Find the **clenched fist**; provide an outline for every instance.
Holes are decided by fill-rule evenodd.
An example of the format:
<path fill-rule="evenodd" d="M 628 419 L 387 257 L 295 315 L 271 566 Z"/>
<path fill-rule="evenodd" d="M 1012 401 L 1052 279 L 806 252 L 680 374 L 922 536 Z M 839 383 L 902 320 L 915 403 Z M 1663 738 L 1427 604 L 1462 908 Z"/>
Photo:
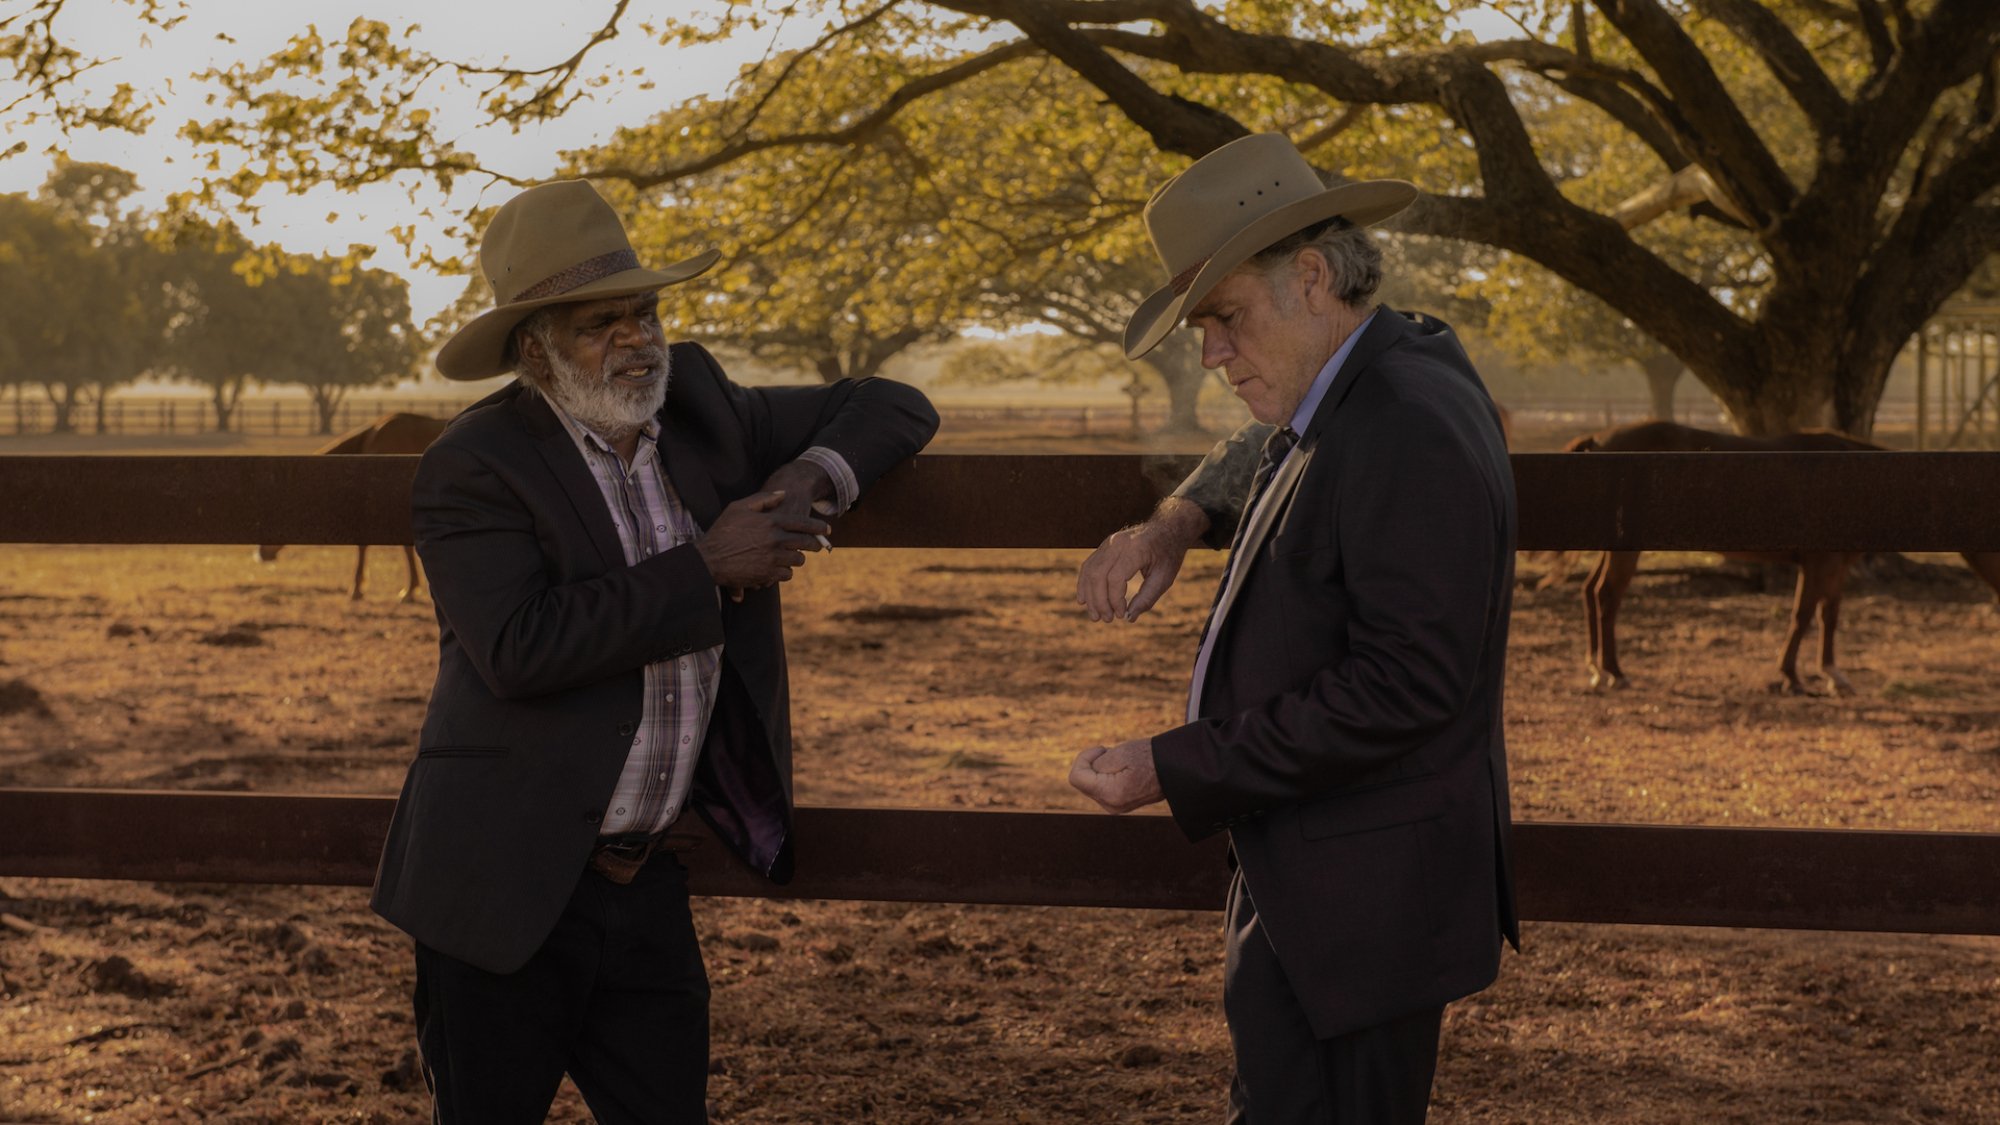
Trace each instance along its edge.
<path fill-rule="evenodd" d="M 732 590 L 757 589 L 790 579 L 794 569 L 805 564 L 804 552 L 820 550 L 831 525 L 818 519 L 784 509 L 785 492 L 776 490 L 757 493 L 731 503 L 695 544 L 717 585 Z"/>

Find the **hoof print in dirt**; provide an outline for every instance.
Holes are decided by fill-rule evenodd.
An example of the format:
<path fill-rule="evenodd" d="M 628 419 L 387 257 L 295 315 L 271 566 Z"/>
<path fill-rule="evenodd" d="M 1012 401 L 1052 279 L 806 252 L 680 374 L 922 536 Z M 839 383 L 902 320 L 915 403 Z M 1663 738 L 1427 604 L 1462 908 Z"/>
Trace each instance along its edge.
<path fill-rule="evenodd" d="M 305 948 L 297 958 L 297 967 L 303 972 L 312 976 L 330 976 L 338 972 L 338 965 L 325 948 L 317 945 L 312 945 Z"/>
<path fill-rule="evenodd" d="M 303 1046 L 297 1038 L 287 1037 L 276 1041 L 259 1058 L 257 1064 L 259 1069 L 268 1070 L 299 1058 L 303 1055 Z"/>
<path fill-rule="evenodd" d="M 285 953 L 296 954 L 304 950 L 310 945 L 310 941 L 303 932 L 289 922 L 282 922 L 255 932 L 254 938 L 258 943 L 274 950 Z"/>
<path fill-rule="evenodd" d="M 747 932 L 728 939 L 729 943 L 740 949 L 751 952 L 772 952 L 780 949 L 780 940 L 774 936 L 759 932 Z"/>
<path fill-rule="evenodd" d="M 84 982 L 91 991 L 102 994 L 117 994 L 139 999 L 150 999 L 171 994 L 176 987 L 170 983 L 153 980 L 136 969 L 130 961 L 122 956 L 115 955 L 89 963 L 83 971 Z"/>
<path fill-rule="evenodd" d="M 52 714 L 40 692 L 30 684 L 20 679 L 10 679 L 0 682 L 0 716 L 27 714 L 40 718 L 50 718 Z"/>
<path fill-rule="evenodd" d="M 261 634 L 255 630 L 238 627 L 212 631 L 197 638 L 197 643 L 218 647 L 253 647 L 262 646 L 267 643 Z"/>
<path fill-rule="evenodd" d="M 1127 1047 L 1118 1056 L 1117 1065 L 1124 1068 L 1138 1068 L 1156 1066 L 1165 1060 L 1165 1053 L 1161 1048 L 1149 1043 L 1138 1043 Z"/>
<path fill-rule="evenodd" d="M 389 1091 L 405 1091 L 421 1089 L 424 1085 L 422 1071 L 417 1052 L 413 1049 L 405 1049 L 396 1066 L 383 1072 L 380 1078 L 382 1088 Z"/>

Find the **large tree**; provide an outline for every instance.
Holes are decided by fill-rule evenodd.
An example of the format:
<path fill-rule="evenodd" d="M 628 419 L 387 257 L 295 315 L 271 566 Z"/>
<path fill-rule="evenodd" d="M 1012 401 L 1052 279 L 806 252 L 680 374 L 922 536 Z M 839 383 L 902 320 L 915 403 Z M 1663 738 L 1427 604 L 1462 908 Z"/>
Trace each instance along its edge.
<path fill-rule="evenodd" d="M 670 184 L 764 151 L 862 143 L 925 99 L 1029 54 L 1059 60 L 1163 152 L 1192 159 L 1254 129 L 1287 128 L 1297 137 L 1358 116 L 1362 124 L 1316 155 L 1331 174 L 1404 174 L 1431 188 L 1401 223 L 1404 230 L 1468 239 L 1524 256 L 1599 299 L 1678 356 L 1750 432 L 1787 429 L 1831 415 L 1840 426 L 1866 434 L 1897 350 L 2000 243 L 2000 6 L 1985 0 L 1501 0 L 1482 6 L 1517 20 L 1518 37 L 1480 42 L 1452 32 L 1451 6 L 1416 0 L 1311 7 L 1259 0 L 766 0 L 730 6 L 715 24 L 655 26 L 665 44 L 736 32 L 760 22 L 824 15 L 830 30 L 812 51 L 851 50 L 883 57 L 875 89 L 824 90 L 818 119 L 769 129 L 758 114 L 796 68 L 758 67 L 721 103 L 727 125 L 639 172 L 648 185 Z M 369 182 L 413 166 L 452 175 L 480 169 L 478 155 L 453 149 L 413 96 L 447 64 L 388 40 L 375 28 L 316 54 L 299 45 L 269 66 L 223 75 L 242 117 L 204 128 L 203 137 L 249 144 L 276 178 Z M 1525 99 L 1560 99 L 1603 116 L 1659 182 L 1703 183 L 1691 220 L 1728 229 L 1761 264 L 1756 293 L 1715 292 L 1612 217 L 1615 204 L 1570 190 L 1573 170 L 1549 159 L 1522 106 Z M 514 121 L 559 113 L 580 72 L 580 55 L 548 68 L 462 70 L 490 83 L 491 113 Z M 346 63 L 321 92 L 297 93 L 280 84 L 339 56 Z M 332 119 L 343 123 L 333 151 L 297 155 Z M 632 19 L 620 0 L 594 44 Z M 920 73 L 892 61 L 926 58 Z M 618 177 L 634 169 L 584 169 Z"/>
<path fill-rule="evenodd" d="M 73 432 L 79 407 L 94 406 L 97 431 L 105 430 L 105 405 L 111 390 L 142 375 L 154 362 L 164 314 L 152 250 L 135 218 L 122 212 L 119 204 L 135 187 L 129 172 L 104 165 L 62 162 L 35 199 L 0 195 L 0 336 L 6 339 L 7 382 L 39 384 L 54 410 L 53 433 Z"/>
<path fill-rule="evenodd" d="M 390 384 L 411 374 L 419 354 L 421 339 L 411 320 L 407 283 L 394 274 L 360 265 L 358 250 L 346 258 L 285 256 L 277 268 L 251 296 L 260 314 L 270 324 L 269 345 L 258 371 L 262 383 L 302 386 L 312 399 L 317 433 L 331 434 L 336 414 L 352 389 Z"/>

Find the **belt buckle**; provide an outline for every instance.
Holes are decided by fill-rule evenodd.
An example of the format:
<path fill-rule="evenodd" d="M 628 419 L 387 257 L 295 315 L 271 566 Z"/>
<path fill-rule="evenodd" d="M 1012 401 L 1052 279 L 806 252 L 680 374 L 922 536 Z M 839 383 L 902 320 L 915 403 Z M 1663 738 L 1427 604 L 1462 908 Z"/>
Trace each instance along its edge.
<path fill-rule="evenodd" d="M 647 836 L 628 839 L 614 839 L 609 842 L 600 842 L 593 849 L 588 864 L 589 868 L 614 883 L 624 885 L 631 883 L 658 845 L 660 837 Z"/>

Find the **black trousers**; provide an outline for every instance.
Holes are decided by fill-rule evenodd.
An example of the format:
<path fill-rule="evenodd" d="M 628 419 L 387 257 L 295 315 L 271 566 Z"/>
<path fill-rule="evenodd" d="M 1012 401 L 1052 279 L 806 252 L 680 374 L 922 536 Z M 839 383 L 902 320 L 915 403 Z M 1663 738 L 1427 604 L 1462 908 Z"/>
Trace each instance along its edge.
<path fill-rule="evenodd" d="M 1317 1039 L 1260 924 L 1239 870 L 1232 881 L 1226 917 L 1227 937 L 1223 999 L 1237 1067 L 1225 1119 L 1228 1125 L 1422 1125 L 1426 1117 L 1436 1064 L 1443 1007 L 1429 1008 L 1390 1022 L 1329 1039 Z"/>
<path fill-rule="evenodd" d="M 439 1125 L 540 1125 L 567 1071 L 602 1125 L 678 1125 L 706 1120 L 709 990 L 689 911 L 686 871 L 670 853 L 657 853 L 631 883 L 622 887 L 586 870 L 549 938 L 522 969 L 510 974 L 489 973 L 418 943 L 414 1004 L 417 1035 Z"/>

